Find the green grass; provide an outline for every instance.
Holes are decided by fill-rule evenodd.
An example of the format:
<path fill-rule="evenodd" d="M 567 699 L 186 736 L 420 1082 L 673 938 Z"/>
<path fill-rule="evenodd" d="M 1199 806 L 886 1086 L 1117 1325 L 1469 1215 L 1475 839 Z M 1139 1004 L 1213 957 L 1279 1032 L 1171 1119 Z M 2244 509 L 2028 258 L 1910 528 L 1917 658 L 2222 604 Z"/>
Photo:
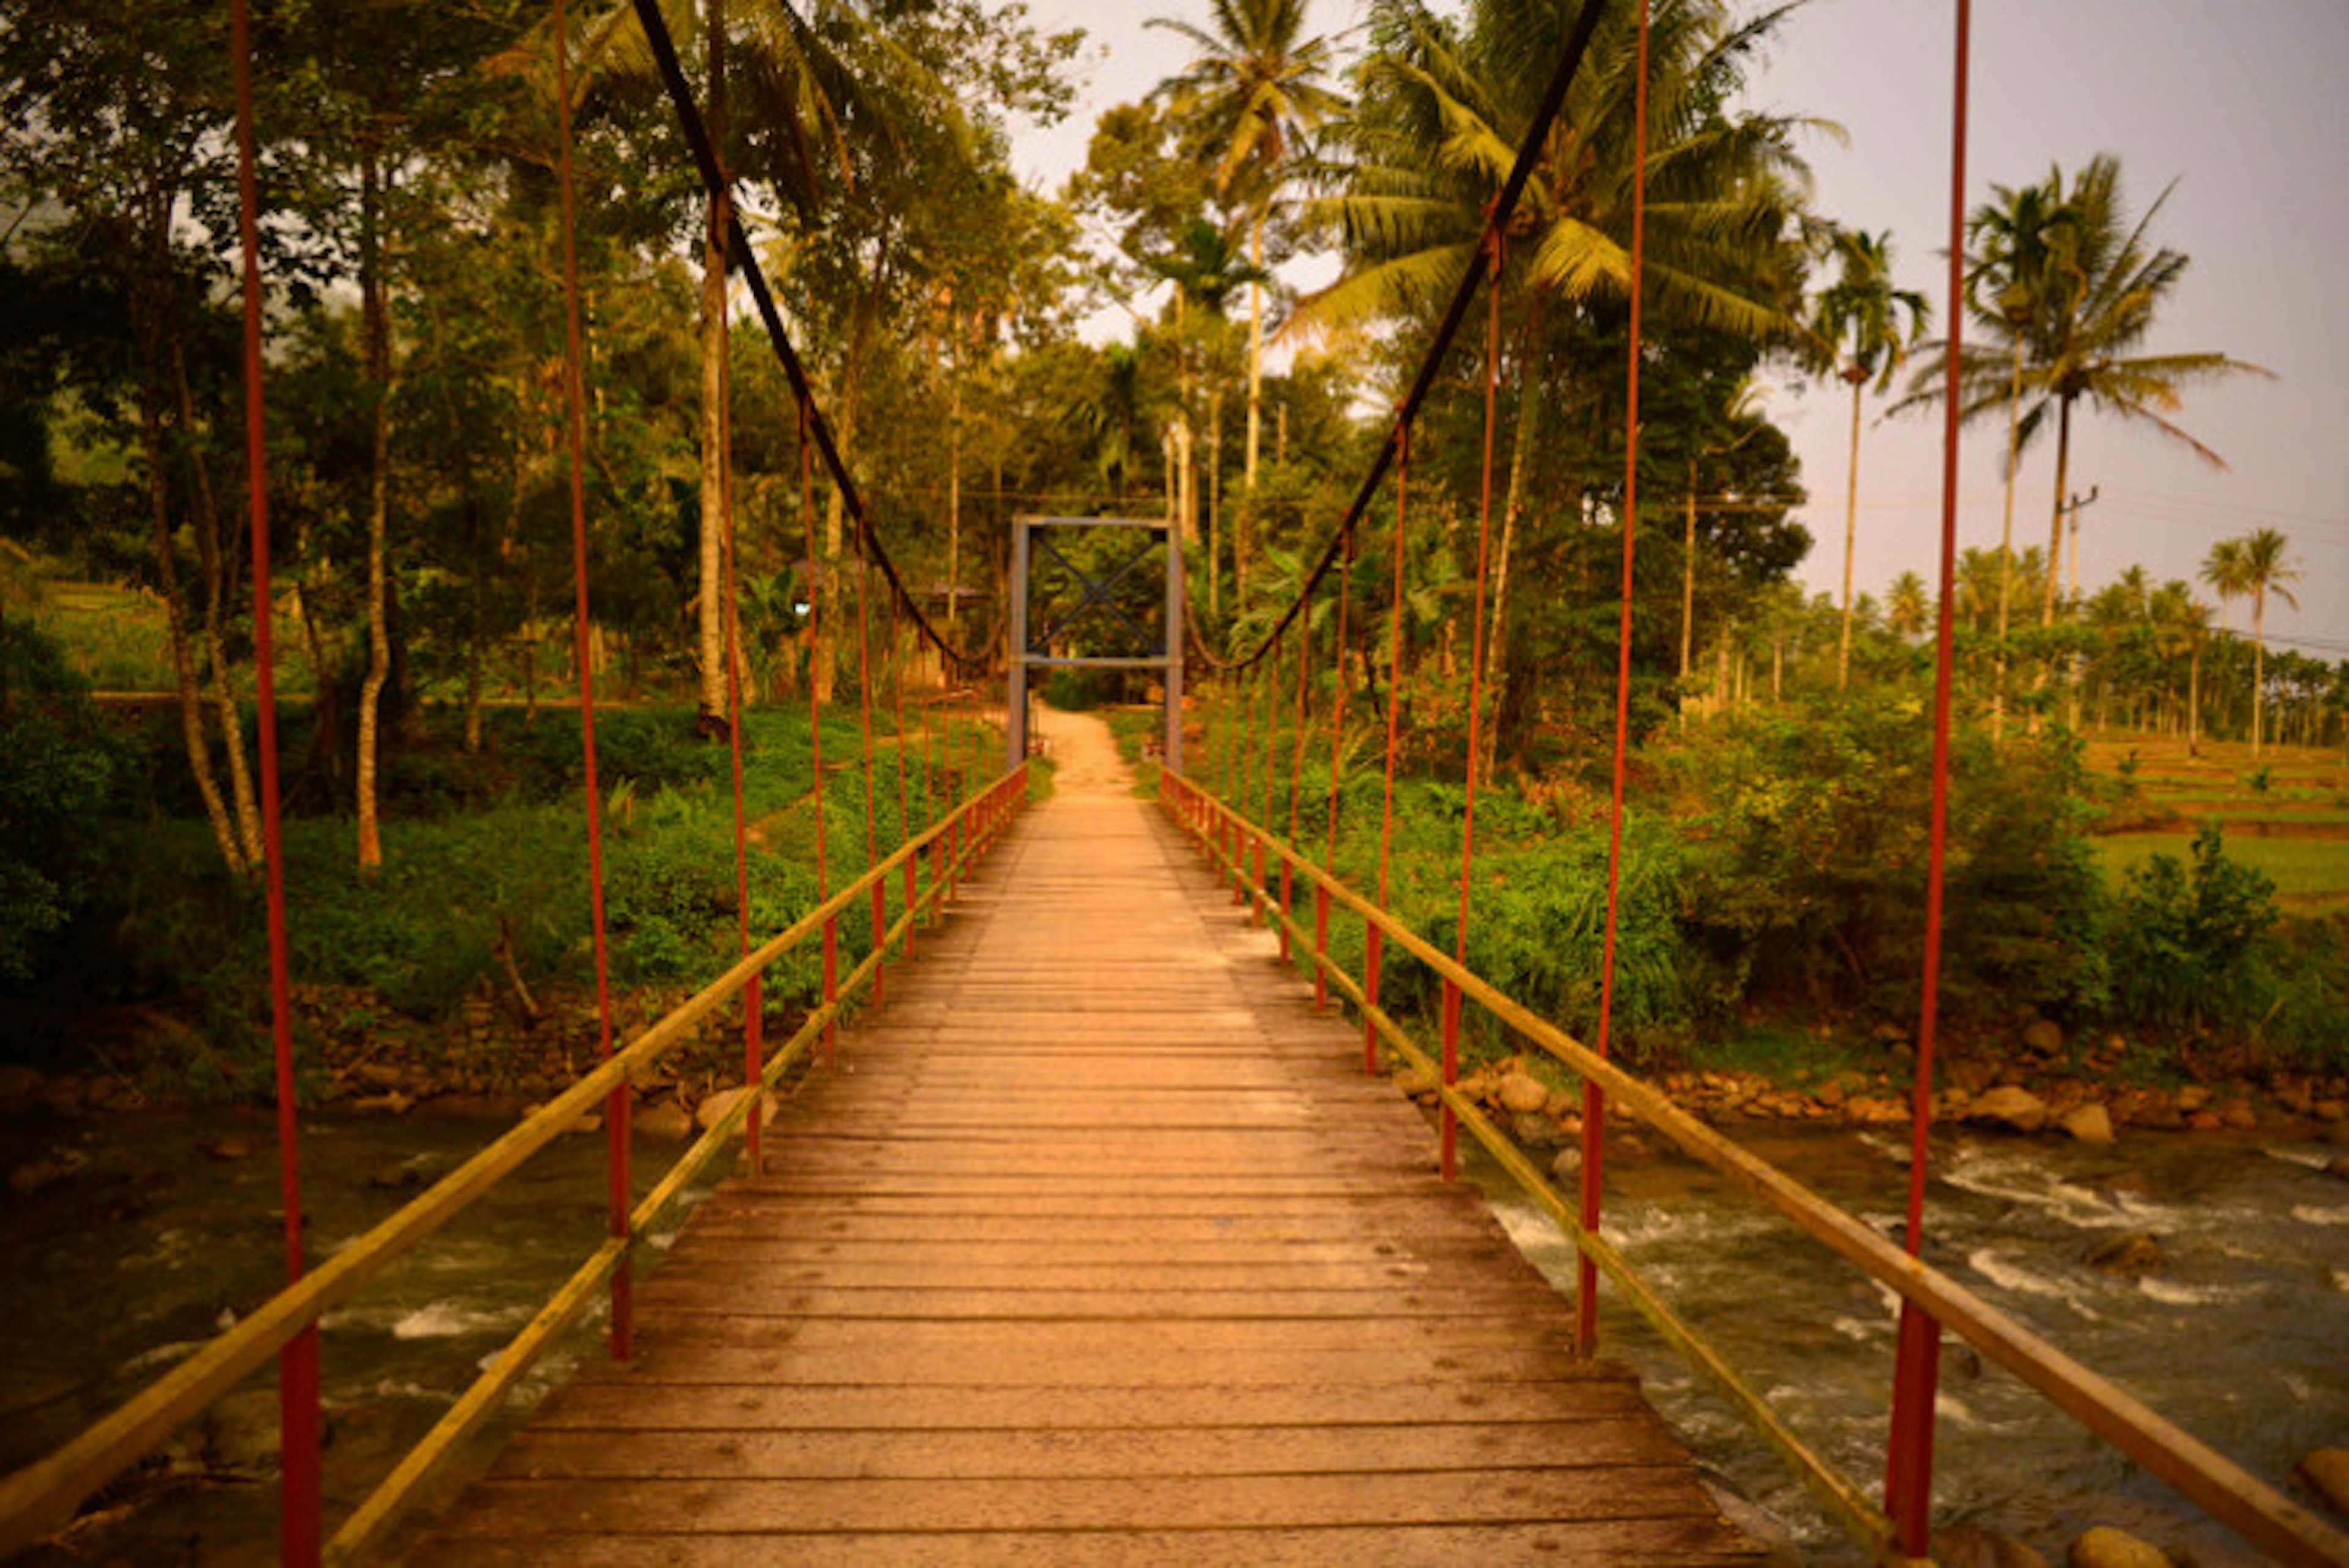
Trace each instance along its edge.
<path fill-rule="evenodd" d="M 2226 840 L 2227 857 L 2263 872 L 2274 882 L 2280 902 L 2296 915 L 2349 911 L 2349 842 L 2299 838 L 2262 838 L 2245 836 Z M 2116 886 L 2127 871 L 2148 861 L 2155 854 L 2168 854 L 2182 862 L 2189 859 L 2190 836 L 2175 834 L 2124 834 L 2095 840 L 2107 877 Z"/>

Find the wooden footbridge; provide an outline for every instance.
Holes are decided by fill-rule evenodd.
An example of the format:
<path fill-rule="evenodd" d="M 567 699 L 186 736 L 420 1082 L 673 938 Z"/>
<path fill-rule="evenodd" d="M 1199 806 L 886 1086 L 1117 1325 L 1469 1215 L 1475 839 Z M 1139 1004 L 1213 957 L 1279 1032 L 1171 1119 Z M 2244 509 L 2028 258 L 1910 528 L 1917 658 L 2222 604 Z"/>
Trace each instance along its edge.
<path fill-rule="evenodd" d="M 1409 1102 L 1360 1070 L 1358 1035 L 1323 1012 L 1164 815 L 1133 794 L 1096 722 L 1069 722 L 1057 791 L 996 849 L 954 918 L 823 1076 L 769 1130 L 763 1173 L 729 1182 L 700 1210 L 638 1298 L 634 1358 L 588 1366 L 543 1408 L 419 1562 L 1499 1562 L 1713 1563 L 1752 1560 L 1624 1369 L 1573 1358 L 1571 1312 L 1512 1247 L 1473 1191 L 1437 1180 L 1430 1127 Z"/>
<path fill-rule="evenodd" d="M 398 1549 L 393 1529 L 536 1363 L 605 1302 L 612 1355 L 591 1358 L 407 1554 L 450 1562 L 1746 1562 L 1759 1555 L 1722 1517 L 1632 1379 L 1595 1355 L 1599 1294 L 1638 1311 L 1805 1484 L 1865 1554 L 1906 1562 L 1930 1548 L 1939 1346 L 1954 1334 L 2254 1546 L 2281 1561 L 2349 1564 L 2349 1540 L 1934 1268 L 1921 1257 L 1945 857 L 1957 387 L 1948 398 L 1930 841 L 1908 1208 L 1902 1245 L 1755 1158 L 1607 1059 L 1616 929 L 1611 868 L 1596 1040 L 1588 1046 L 1468 969 L 1503 241 L 1603 6 L 1588 0 L 1487 209 L 1481 239 L 1340 524 L 1285 607 L 1255 606 L 1259 644 L 1208 659 L 1216 690 L 1186 704 L 1188 646 L 1204 654 L 1172 518 L 1149 523 L 1164 559 L 1164 597 L 1140 591 L 1148 542 L 1105 568 L 1042 541 L 1081 598 L 1030 624 L 1027 519 L 1015 536 L 1009 621 L 989 647 L 956 648 L 905 581 L 826 423 L 657 5 L 632 5 L 739 271 L 792 390 L 806 560 L 818 560 L 817 459 L 853 528 L 867 865 L 836 889 L 827 880 L 822 722 L 809 715 L 818 904 L 781 932 L 751 932 L 734 710 L 740 963 L 429 1189 L 330 1257 L 312 1260 L 303 1233 L 276 763 L 252 59 L 242 0 L 233 5 L 243 262 L 247 474 L 287 1287 L 63 1448 L 0 1481 L 0 1559 L 42 1543 L 79 1509 L 240 1382 L 277 1366 L 287 1562 L 376 1560 Z M 1348 885 L 1336 855 L 1358 552 L 1382 532 L 1389 821 L 1398 758 L 1412 428 L 1481 291 L 1485 438 L 1462 711 L 1465 715 L 1459 921 L 1444 952 L 1387 908 L 1383 837 L 1376 892 Z M 1609 1110 L 1645 1122 L 1900 1302 L 1881 1490 L 1814 1448 L 1623 1260 L 1600 1224 Z M 533 1320 L 330 1536 L 321 1483 L 320 1321 L 587 1114 L 607 1118 L 609 1220 L 603 1240 Z M 640 1192 L 627 1134 L 631 1079 L 740 1005 L 749 1082 L 772 1088 L 822 1044 L 830 1070 L 766 1125 L 744 1092 L 676 1165 Z M 1087 721 L 1062 727 L 1057 794 L 1033 817 L 1024 701 L 1030 672 L 1071 663 L 1149 672 L 1162 684 L 1167 765 L 1154 810 Z M 1581 1191 L 1564 1195 L 1456 1085 L 1459 1027 L 1471 1007 L 1578 1078 L 1583 1095 Z M 575 659 L 600 1017 L 607 1029 L 578 289 L 565 265 Z M 939 707 L 1002 691 L 1007 766 L 942 769 L 948 802 L 910 810 L 904 642 L 930 647 Z M 1457 1135 L 1474 1137 L 1570 1238 L 1580 1257 L 1571 1311 L 1448 1179 Z M 1630 723 L 1641 353 L 1640 194 L 1635 177 L 1612 824 L 1619 846 Z M 822 1002 L 786 1041 L 761 1040 L 761 975 L 822 941 Z M 901 843 L 875 834 L 874 708 L 885 671 L 894 684 Z M 1443 992 L 1439 1048 L 1380 1005 L 1382 966 L 1408 961 Z M 1952 173 L 1950 364 L 1961 323 L 1966 7 L 1960 0 Z M 1308 735 L 1329 736 L 1326 847 L 1300 850 L 1299 802 Z M 571 102 L 561 6 L 550 29 L 567 258 Z M 675 1210 L 711 1168 L 742 1166 L 638 1282 Z M 1439 1132 L 1374 1071 L 1399 1058 L 1439 1085 Z M 889 994 L 833 1051 L 830 1038 L 885 966 Z M 1358 971 L 1330 956 L 1332 919 L 1361 922 Z M 869 635 L 865 589 L 884 586 L 881 656 Z M 1184 766 L 1184 734 L 1204 719 L 1202 765 Z M 1275 824 L 1277 772 L 1288 774 L 1286 831 Z"/>

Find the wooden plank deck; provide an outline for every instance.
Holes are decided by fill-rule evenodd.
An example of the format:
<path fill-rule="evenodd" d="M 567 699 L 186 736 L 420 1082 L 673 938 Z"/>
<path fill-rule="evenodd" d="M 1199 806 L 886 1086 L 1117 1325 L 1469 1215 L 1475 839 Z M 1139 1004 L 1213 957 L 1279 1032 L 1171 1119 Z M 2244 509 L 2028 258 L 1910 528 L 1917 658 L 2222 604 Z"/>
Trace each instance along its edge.
<path fill-rule="evenodd" d="M 1097 722 L 1059 720 L 1063 766 L 1057 795 L 1018 826 L 875 1013 L 768 1136 L 768 1171 L 721 1187 L 640 1290 L 636 1358 L 587 1366 L 547 1404 L 412 1560 L 426 1563 L 1751 1563 L 1761 1555 L 1717 1515 L 1678 1444 L 1620 1367 L 1570 1358 L 1570 1315 L 1472 1194 L 1434 1179 L 1431 1132 L 1415 1108 L 1360 1072 L 1358 1036 L 1311 1002 L 1154 807 L 1132 796 Z"/>

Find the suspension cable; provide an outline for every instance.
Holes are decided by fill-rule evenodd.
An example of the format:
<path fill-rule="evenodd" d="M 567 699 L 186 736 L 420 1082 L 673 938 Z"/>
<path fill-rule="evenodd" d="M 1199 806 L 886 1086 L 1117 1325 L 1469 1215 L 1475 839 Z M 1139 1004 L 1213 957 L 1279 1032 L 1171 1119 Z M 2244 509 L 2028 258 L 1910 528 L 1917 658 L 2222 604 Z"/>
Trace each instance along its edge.
<path fill-rule="evenodd" d="M 284 871 L 268 501 L 265 404 L 262 345 L 263 284 L 259 257 L 257 151 L 250 20 L 246 0 L 233 0 L 232 17 L 239 205 L 243 386 L 258 738 L 273 1049 L 285 1267 L 289 1286 L 306 1272 L 293 1048 L 290 961 Z M 282 1561 L 314 1564 L 319 1558 L 322 1527 L 318 1329 L 313 1323 L 281 1350 L 279 1416 L 283 1476 L 280 1527 Z"/>
<path fill-rule="evenodd" d="M 1350 531 L 1341 534 L 1345 563 L 1339 574 L 1340 587 L 1332 649 L 1333 691 L 1332 694 L 1324 870 L 1332 876 L 1336 875 L 1343 734 L 1346 706 L 1345 657 L 1350 618 L 1352 535 Z M 1326 884 L 1316 884 L 1316 957 L 1326 957 L 1329 949 L 1330 899 Z M 1326 1005 L 1326 974 L 1319 962 L 1315 965 L 1317 1005 Z"/>

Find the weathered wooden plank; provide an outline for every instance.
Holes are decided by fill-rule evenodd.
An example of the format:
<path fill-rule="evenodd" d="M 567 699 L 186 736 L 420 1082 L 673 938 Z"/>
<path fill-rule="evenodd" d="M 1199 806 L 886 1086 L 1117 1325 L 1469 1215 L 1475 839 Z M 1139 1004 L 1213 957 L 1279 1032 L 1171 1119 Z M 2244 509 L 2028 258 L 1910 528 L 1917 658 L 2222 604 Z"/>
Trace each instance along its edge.
<path fill-rule="evenodd" d="M 562 1538 L 562 1561 L 584 1568 L 657 1563 L 684 1568 L 734 1568 L 744 1563 L 854 1565 L 858 1568 L 1023 1568 L 1037 1562 L 1074 1561 L 1108 1568 L 1181 1563 L 1187 1568 L 1340 1568 L 1350 1563 L 1389 1568 L 1533 1562 L 1586 1568 L 1723 1568 L 1758 1561 L 1753 1551 L 1724 1541 L 1723 1532 L 1707 1521 L 1677 1517 L 1604 1525 L 1414 1525 L 1361 1529 L 1006 1532 L 874 1532 L 852 1535 L 776 1532 L 712 1535 L 656 1532 L 648 1521 L 634 1532 Z M 482 1538 L 440 1542 L 432 1552 L 435 1568 L 490 1568 L 543 1563 L 549 1551 L 544 1541 Z"/>
<path fill-rule="evenodd" d="M 746 1428 L 691 1432 L 635 1430 L 620 1442 L 610 1430 L 554 1429 L 524 1434 L 500 1459 L 498 1474 L 518 1480 L 663 1479 L 860 1480 L 1098 1479 L 1294 1475 L 1381 1475 L 1513 1469 L 1655 1468 L 1677 1463 L 1682 1451 L 1649 1420 L 1633 1412 L 1582 1421 L 1395 1425 L 1172 1428 L 801 1431 Z"/>
<path fill-rule="evenodd" d="M 1371 1480 L 1352 1475 L 1217 1476 L 1204 1484 L 1185 1478 L 1117 1477 L 806 1480 L 762 1478 L 746 1486 L 732 1479 L 622 1479 L 595 1483 L 490 1477 L 475 1488 L 471 1505 L 450 1521 L 455 1535 L 605 1533 L 652 1521 L 689 1521 L 700 1532 L 1019 1530 L 1211 1529 L 1637 1521 L 1710 1511 L 1692 1501 L 1688 1475 L 1677 1465 L 1592 1469 L 1491 1469 L 1468 1480 L 1457 1472 L 1386 1471 Z"/>
<path fill-rule="evenodd" d="M 1459 1376 L 1410 1382 L 1300 1383 L 1255 1386 L 1203 1381 L 1174 1388 L 1139 1386 L 1039 1389 L 1014 1387 L 659 1384 L 657 1398 L 644 1392 L 658 1380 L 581 1377 L 554 1393 L 534 1417 L 533 1429 L 576 1428 L 615 1432 L 758 1428 L 800 1431 L 864 1429 L 1102 1429 L 1170 1426 L 1444 1425 L 1600 1419 L 1645 1412 L 1635 1378 L 1609 1364 L 1582 1364 L 1563 1377 L 1521 1378 L 1506 1385 Z"/>

